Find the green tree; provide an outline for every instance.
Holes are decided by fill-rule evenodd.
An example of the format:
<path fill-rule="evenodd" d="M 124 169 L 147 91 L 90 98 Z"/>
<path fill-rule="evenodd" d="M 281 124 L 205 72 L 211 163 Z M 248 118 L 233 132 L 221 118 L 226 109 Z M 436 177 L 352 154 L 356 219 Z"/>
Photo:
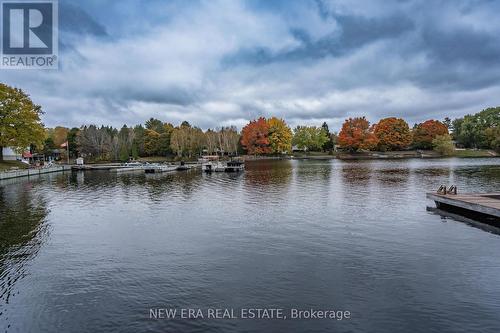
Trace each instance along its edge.
<path fill-rule="evenodd" d="M 453 136 L 459 145 L 469 148 L 488 148 L 495 149 L 491 146 L 492 140 L 487 137 L 487 130 L 490 128 L 496 128 L 500 127 L 500 107 L 488 108 L 480 112 L 473 115 L 467 115 L 462 118 L 455 119 L 452 123 L 453 131 Z"/>
<path fill-rule="evenodd" d="M 76 157 L 78 156 L 77 143 L 77 138 L 79 130 L 78 128 L 73 128 L 69 130 L 67 137 L 67 139 L 69 147 L 68 147 L 70 154 L 70 156 Z"/>
<path fill-rule="evenodd" d="M 135 160 L 138 159 L 139 155 L 138 148 L 137 149 L 137 144 L 134 142 L 132 145 L 131 151 L 133 159 Z"/>
<path fill-rule="evenodd" d="M 445 156 L 452 156 L 455 150 L 455 147 L 453 143 L 452 138 L 449 134 L 445 134 L 443 135 L 437 135 L 432 141 L 433 150 Z"/>
<path fill-rule="evenodd" d="M 498 126 L 496 127 L 492 127 L 488 128 L 484 131 L 485 139 L 487 143 L 489 148 L 495 150 L 495 151 L 500 153 L 500 127 Z"/>
<path fill-rule="evenodd" d="M 450 130 L 454 127 L 452 125 L 452 121 L 449 117 L 445 117 L 443 121 L 443 125 L 444 123 L 447 127 L 449 131 Z"/>
<path fill-rule="evenodd" d="M 335 144 L 334 139 L 335 141 L 336 137 L 334 134 L 335 133 L 330 133 L 328 124 L 325 121 L 322 125 L 322 127 L 324 131 L 327 136 L 328 140 L 324 143 L 322 149 L 325 151 L 330 151 L 334 148 Z"/>
<path fill-rule="evenodd" d="M 145 150 L 145 128 L 141 125 L 136 125 L 133 130 L 134 136 L 133 143 L 136 147 L 138 156 L 144 156 L 146 155 Z"/>
<path fill-rule="evenodd" d="M 126 146 L 124 145 L 122 145 L 120 149 L 119 156 L 119 158 L 121 162 L 125 162 L 129 160 L 129 152 Z"/>
<path fill-rule="evenodd" d="M 40 106 L 33 103 L 27 94 L 20 89 L 14 88 L 0 83 L 0 161 L 3 161 L 3 147 L 11 147 L 17 150 L 22 150 L 31 145 L 42 146 L 45 136 L 44 127 L 39 117 L 43 114 Z"/>
<path fill-rule="evenodd" d="M 293 144 L 297 146 L 300 149 L 312 151 L 317 151 L 321 150 L 323 146 L 328 140 L 327 134 L 322 127 L 310 126 L 297 126 L 294 130 Z"/>
<path fill-rule="evenodd" d="M 48 136 L 47 139 L 45 139 L 42 152 L 47 156 L 53 155 L 52 154 L 54 149 L 56 149 L 56 146 L 52 137 Z"/>
<path fill-rule="evenodd" d="M 150 119 L 146 121 L 145 125 L 146 129 L 152 130 L 158 133 L 162 133 L 164 128 L 163 129 L 163 125 L 162 121 L 159 120 L 154 118 L 150 118 Z"/>

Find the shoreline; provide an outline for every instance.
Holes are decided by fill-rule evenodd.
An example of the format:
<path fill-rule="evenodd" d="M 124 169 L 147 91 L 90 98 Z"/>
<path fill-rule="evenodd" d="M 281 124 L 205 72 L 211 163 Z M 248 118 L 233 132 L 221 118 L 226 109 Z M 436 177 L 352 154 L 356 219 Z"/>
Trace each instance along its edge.
<path fill-rule="evenodd" d="M 246 162 L 273 160 L 331 160 L 335 159 L 340 160 L 391 160 L 414 159 L 456 158 L 461 159 L 488 158 L 499 158 L 500 154 L 490 151 L 476 151 L 480 154 L 472 155 L 461 154 L 449 156 L 440 155 L 432 151 L 403 151 L 401 152 L 374 152 L 352 153 L 320 153 L 314 152 L 311 154 L 289 155 L 281 156 L 264 156 L 244 155 L 240 157 Z M 50 173 L 70 171 L 77 169 L 75 165 L 60 165 L 47 168 L 25 169 L 0 171 L 0 181 L 8 179 L 27 177 Z M 107 162 L 109 163 L 89 163 L 79 169 L 84 170 L 94 170 L 101 169 L 108 170 L 112 164 L 115 167 L 121 163 Z M 166 158 L 162 162 L 172 162 Z M 156 162 L 160 162 L 159 158 Z"/>
<path fill-rule="evenodd" d="M 417 151 L 412 151 L 375 152 L 346 153 L 348 152 L 322 153 L 314 152 L 310 154 L 302 154 L 304 153 L 282 156 L 244 156 L 245 161 L 270 160 L 280 160 L 284 159 L 303 160 L 329 160 L 333 159 L 346 160 L 387 160 L 410 159 L 424 159 L 447 158 L 491 158 L 500 157 L 500 154 L 493 151 L 485 150 L 480 150 L 476 151 L 470 150 L 458 150 L 456 154 L 449 156 L 441 155 L 433 151 Z"/>

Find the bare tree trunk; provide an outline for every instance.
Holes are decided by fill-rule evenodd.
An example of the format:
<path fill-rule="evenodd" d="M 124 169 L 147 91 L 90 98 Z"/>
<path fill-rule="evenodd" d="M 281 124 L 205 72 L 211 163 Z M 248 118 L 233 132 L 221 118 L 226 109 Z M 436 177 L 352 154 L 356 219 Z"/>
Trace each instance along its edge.
<path fill-rule="evenodd" d="M 3 160 L 3 146 L 0 146 L 0 162 L 4 161 Z"/>

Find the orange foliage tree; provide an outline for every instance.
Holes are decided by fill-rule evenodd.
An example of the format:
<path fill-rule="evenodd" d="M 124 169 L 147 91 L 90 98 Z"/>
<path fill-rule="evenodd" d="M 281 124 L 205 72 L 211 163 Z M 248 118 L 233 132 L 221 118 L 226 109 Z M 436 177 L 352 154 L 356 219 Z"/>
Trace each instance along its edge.
<path fill-rule="evenodd" d="M 261 117 L 261 118 L 252 121 L 248 124 L 242 129 L 241 138 L 241 144 L 248 154 L 260 155 L 261 154 L 268 154 L 272 152 L 269 139 L 269 127 L 268 123 L 265 118 Z"/>
<path fill-rule="evenodd" d="M 356 118 L 350 118 L 345 121 L 340 132 L 338 136 L 338 142 L 341 147 L 347 149 L 351 151 L 355 151 L 360 149 L 367 150 L 373 149 L 378 145 L 378 140 L 368 122 L 365 117 L 358 117 Z"/>
<path fill-rule="evenodd" d="M 428 120 L 424 122 L 416 125 L 413 130 L 413 145 L 415 148 L 426 149 L 432 149 L 432 141 L 439 135 L 444 135 L 448 134 L 448 129 L 446 125 L 439 121 L 435 120 Z"/>
<path fill-rule="evenodd" d="M 378 145 L 378 149 L 382 151 L 391 150 L 400 150 L 406 148 L 411 144 L 412 140 L 412 135 L 409 127 L 405 120 L 399 118 L 391 117 L 380 120 L 378 124 L 375 125 L 374 133 L 379 141 Z"/>

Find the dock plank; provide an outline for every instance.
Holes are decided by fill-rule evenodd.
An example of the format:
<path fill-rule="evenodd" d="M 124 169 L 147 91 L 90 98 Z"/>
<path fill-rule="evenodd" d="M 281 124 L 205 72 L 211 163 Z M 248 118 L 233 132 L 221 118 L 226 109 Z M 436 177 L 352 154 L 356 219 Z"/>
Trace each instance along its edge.
<path fill-rule="evenodd" d="M 435 201 L 437 206 L 441 204 L 465 209 L 483 214 L 494 216 L 500 219 L 500 200 L 491 196 L 500 196 L 500 193 L 468 193 L 455 195 L 449 194 L 427 193 L 427 198 Z"/>

